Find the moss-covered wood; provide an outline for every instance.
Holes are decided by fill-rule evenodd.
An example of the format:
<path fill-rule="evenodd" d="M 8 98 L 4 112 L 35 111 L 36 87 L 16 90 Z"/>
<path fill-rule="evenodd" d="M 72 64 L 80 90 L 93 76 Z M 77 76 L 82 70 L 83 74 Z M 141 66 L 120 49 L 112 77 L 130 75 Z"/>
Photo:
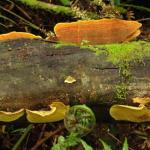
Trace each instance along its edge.
<path fill-rule="evenodd" d="M 37 109 L 49 104 L 53 101 L 62 101 L 66 104 L 84 103 L 91 104 L 101 104 L 105 103 L 110 104 L 117 102 L 118 103 L 130 103 L 131 98 L 139 96 L 140 97 L 150 96 L 150 56 L 149 43 L 140 43 L 141 46 L 134 47 L 138 51 L 140 51 L 140 57 L 137 56 L 138 59 L 132 59 L 127 63 L 121 64 L 113 62 L 119 55 L 114 55 L 112 61 L 103 47 L 99 47 L 98 51 L 99 55 L 95 55 L 95 48 L 93 51 L 87 48 L 72 46 L 61 46 L 56 49 L 56 44 L 40 40 L 20 39 L 7 41 L 0 42 L 0 110 L 18 109 L 23 107 Z M 119 96 L 124 91 L 126 97 L 121 100 Z M 145 54 L 145 48 L 149 53 Z M 70 77 L 74 80 L 69 81 Z M 121 60 L 125 59 L 123 56 Z M 123 74 L 128 73 L 129 70 L 129 74 Z"/>

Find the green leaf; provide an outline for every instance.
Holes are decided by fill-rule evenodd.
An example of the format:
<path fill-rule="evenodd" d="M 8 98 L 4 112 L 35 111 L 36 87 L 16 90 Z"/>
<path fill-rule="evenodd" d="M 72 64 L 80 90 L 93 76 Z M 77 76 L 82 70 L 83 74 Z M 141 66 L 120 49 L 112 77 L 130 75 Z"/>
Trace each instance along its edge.
<path fill-rule="evenodd" d="M 102 140 L 100 138 L 100 141 L 102 144 L 104 148 L 104 150 L 112 150 L 110 146 Z"/>
<path fill-rule="evenodd" d="M 52 146 L 51 150 L 66 150 L 66 147 L 64 147 L 65 139 L 63 136 L 59 136 L 58 138 L 58 142 L 55 144 L 53 144 L 53 148 Z"/>
<path fill-rule="evenodd" d="M 75 146 L 81 143 L 83 146 L 85 150 L 92 150 L 94 149 L 83 140 L 77 135 L 79 134 L 73 133 L 72 133 L 67 137 L 66 138 L 62 136 L 59 136 L 58 141 L 55 145 L 54 143 L 52 148 L 50 149 L 52 150 L 67 150 L 67 148 Z"/>
<path fill-rule="evenodd" d="M 122 150 L 128 150 L 128 145 L 127 138 L 125 138 L 125 139 Z"/>
<path fill-rule="evenodd" d="M 64 6 L 68 6 L 70 4 L 70 0 L 59 0 Z"/>
<path fill-rule="evenodd" d="M 77 137 L 79 136 L 75 133 L 71 133 L 66 139 L 65 143 L 66 147 L 70 147 L 78 145 L 80 142 L 80 137 Z"/>
<path fill-rule="evenodd" d="M 83 140 L 82 139 L 80 140 L 85 150 L 92 150 L 94 149 Z"/>
<path fill-rule="evenodd" d="M 52 150 L 67 150 L 67 148 L 75 146 L 79 144 L 80 143 L 80 139 L 77 135 L 76 133 L 72 133 L 67 137 L 66 138 L 62 136 L 59 136 L 58 141 L 55 145 L 54 143 L 53 146 L 51 149 Z"/>

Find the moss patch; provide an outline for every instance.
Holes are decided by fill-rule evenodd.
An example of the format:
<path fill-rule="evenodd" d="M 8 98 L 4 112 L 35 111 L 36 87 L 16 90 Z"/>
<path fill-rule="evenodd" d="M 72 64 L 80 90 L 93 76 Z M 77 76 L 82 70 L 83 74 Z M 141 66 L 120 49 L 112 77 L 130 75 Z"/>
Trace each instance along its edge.
<path fill-rule="evenodd" d="M 134 42 L 125 43 L 117 44 L 113 44 L 101 45 L 91 46 L 87 47 L 95 51 L 98 55 L 102 53 L 107 53 L 107 61 L 108 61 L 114 64 L 114 65 L 118 65 L 119 64 L 123 61 L 129 62 L 134 61 L 140 61 L 145 57 L 150 57 L 150 42 L 141 41 L 138 41 Z"/>
<path fill-rule="evenodd" d="M 119 72 L 118 72 L 120 77 L 119 82 L 119 84 L 116 84 L 116 98 L 119 99 L 126 99 L 126 98 L 128 94 L 128 86 L 131 80 L 132 76 L 130 69 L 130 63 L 143 63 L 144 65 L 143 58 L 149 58 L 150 56 L 150 42 L 142 41 L 137 41 L 124 43 L 116 44 L 97 45 L 89 45 L 89 42 L 87 41 L 83 41 L 80 46 L 80 48 L 83 49 L 89 49 L 93 51 L 96 55 L 106 55 L 106 61 L 110 62 L 119 68 Z M 56 43 L 58 44 L 54 44 L 54 48 L 59 48 L 69 46 L 79 46 L 79 45 L 72 44 L 68 43 Z"/>
<path fill-rule="evenodd" d="M 107 55 L 107 61 L 110 62 L 119 68 L 120 82 L 120 83 L 116 85 L 116 98 L 119 99 L 126 99 L 128 92 L 128 86 L 130 82 L 132 75 L 130 71 L 130 63 L 133 62 L 143 63 L 143 58 L 147 58 L 150 57 L 150 42 L 141 41 L 138 41 L 134 42 L 125 43 L 117 44 L 112 44 L 102 45 L 90 46 L 92 45 L 86 46 L 83 45 L 84 49 L 85 47 L 90 49 L 96 53 L 98 55 L 104 54 Z"/>

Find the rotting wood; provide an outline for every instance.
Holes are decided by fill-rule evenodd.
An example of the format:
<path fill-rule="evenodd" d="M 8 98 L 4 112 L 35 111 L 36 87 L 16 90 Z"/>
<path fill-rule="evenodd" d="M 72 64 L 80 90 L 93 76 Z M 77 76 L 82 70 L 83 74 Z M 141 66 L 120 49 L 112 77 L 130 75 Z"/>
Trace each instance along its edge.
<path fill-rule="evenodd" d="M 11 40 L 0 43 L 0 110 L 16 110 L 22 108 L 38 109 L 46 106 L 53 101 L 61 101 L 67 104 L 73 104 L 84 103 L 93 105 L 96 104 L 101 104 L 126 103 L 130 103 L 131 98 L 136 97 L 150 97 L 150 59 L 149 57 L 143 60 L 143 63 L 131 63 L 130 68 L 133 75 L 128 87 L 128 92 L 127 99 L 122 101 L 117 102 L 116 97 L 116 86 L 120 81 L 119 68 L 106 60 L 106 56 L 104 55 L 97 56 L 96 54 L 88 49 L 81 49 L 80 47 L 70 46 L 63 46 L 59 48 L 54 48 L 54 43 L 47 42 L 42 40 L 32 39 L 18 39 L 16 40 Z M 70 76 L 73 82 L 66 82 Z"/>

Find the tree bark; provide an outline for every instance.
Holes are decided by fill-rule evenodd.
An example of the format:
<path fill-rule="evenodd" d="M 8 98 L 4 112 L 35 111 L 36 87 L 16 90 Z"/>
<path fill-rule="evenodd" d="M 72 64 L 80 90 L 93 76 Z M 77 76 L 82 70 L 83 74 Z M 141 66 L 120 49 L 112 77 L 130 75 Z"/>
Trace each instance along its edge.
<path fill-rule="evenodd" d="M 120 103 L 130 103 L 131 98 L 136 97 L 144 97 L 150 96 L 150 58 L 145 58 L 142 63 L 130 63 L 130 69 L 132 76 L 128 85 L 126 99 L 121 101 L 117 101 L 116 92 L 116 85 L 120 85 L 121 78 L 119 72 L 119 68 L 106 60 L 106 55 L 102 54 L 103 55 L 98 56 L 92 51 L 88 49 L 82 49 L 76 46 L 63 46 L 59 48 L 54 48 L 54 43 L 47 42 L 42 40 L 20 39 L 0 42 L 0 110 L 17 109 L 24 107 L 24 108 L 37 109 L 48 105 L 53 101 L 61 101 L 67 104 L 72 104 L 85 103 L 89 105 L 107 104 Z M 74 79 L 74 83 L 66 83 L 66 79 L 70 76 Z"/>

